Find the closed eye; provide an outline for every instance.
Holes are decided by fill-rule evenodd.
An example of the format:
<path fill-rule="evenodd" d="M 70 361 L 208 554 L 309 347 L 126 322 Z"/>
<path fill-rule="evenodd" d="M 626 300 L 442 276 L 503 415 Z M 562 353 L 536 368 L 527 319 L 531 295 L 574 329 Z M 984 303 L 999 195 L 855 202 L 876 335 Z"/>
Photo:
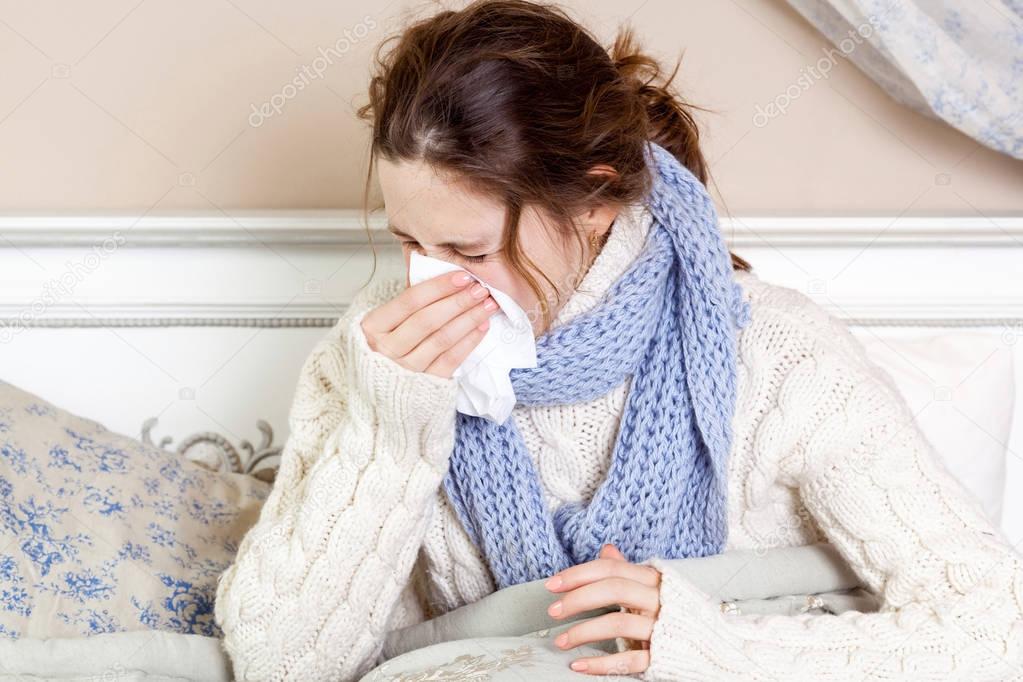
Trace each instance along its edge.
<path fill-rule="evenodd" d="M 484 254 L 473 256 L 466 255 L 452 250 L 448 250 L 448 255 L 457 259 L 460 259 L 469 263 L 481 263 L 487 260 L 488 254 Z"/>
<path fill-rule="evenodd" d="M 489 254 L 484 254 L 472 256 L 463 254 L 451 249 L 446 249 L 445 257 L 451 258 L 469 263 L 482 263 L 488 258 Z M 422 252 L 422 248 L 416 241 L 402 240 L 401 244 L 418 251 Z"/>

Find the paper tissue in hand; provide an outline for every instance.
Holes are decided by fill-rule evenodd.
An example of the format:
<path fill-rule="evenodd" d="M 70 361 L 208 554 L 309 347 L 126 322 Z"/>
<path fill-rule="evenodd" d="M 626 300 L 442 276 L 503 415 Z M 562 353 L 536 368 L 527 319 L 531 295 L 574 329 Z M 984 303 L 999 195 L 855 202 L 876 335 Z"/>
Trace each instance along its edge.
<path fill-rule="evenodd" d="M 529 318 L 510 296 L 473 276 L 481 285 L 487 288 L 500 309 L 491 315 L 489 327 L 485 336 L 452 375 L 458 386 L 456 410 L 464 414 L 482 417 L 503 424 L 517 402 L 509 375 L 511 368 L 531 368 L 537 365 L 535 338 Z M 412 252 L 410 261 L 409 278 L 410 285 L 446 273 L 465 269 L 451 263 Z"/>

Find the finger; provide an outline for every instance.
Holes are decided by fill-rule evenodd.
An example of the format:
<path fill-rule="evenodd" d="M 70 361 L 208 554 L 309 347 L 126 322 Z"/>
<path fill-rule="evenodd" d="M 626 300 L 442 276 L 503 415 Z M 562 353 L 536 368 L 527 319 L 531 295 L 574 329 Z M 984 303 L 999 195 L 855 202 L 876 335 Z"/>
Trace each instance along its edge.
<path fill-rule="evenodd" d="M 465 288 L 473 281 L 471 275 L 463 270 L 441 274 L 406 288 L 397 296 L 367 313 L 363 319 L 363 326 L 375 333 L 389 332 L 424 307 Z"/>
<path fill-rule="evenodd" d="M 612 605 L 618 605 L 637 610 L 652 613 L 656 611 L 659 604 L 659 589 L 626 578 L 612 577 L 589 583 L 563 594 L 560 599 L 551 604 L 548 610 L 549 615 L 557 619 L 595 609 Z"/>
<path fill-rule="evenodd" d="M 554 640 L 555 645 L 564 650 L 583 644 L 623 637 L 629 639 L 647 641 L 651 638 L 655 620 L 651 617 L 642 615 L 617 611 L 607 613 L 597 617 L 584 620 L 558 635 Z"/>
<path fill-rule="evenodd" d="M 481 285 L 473 284 L 467 288 L 431 303 L 406 319 L 387 335 L 386 344 L 393 357 L 401 357 L 407 355 L 434 334 L 439 331 L 461 314 L 488 300 L 489 290 Z M 459 338 L 450 338 L 443 335 L 433 341 L 441 346 L 435 356 L 455 343 Z"/>
<path fill-rule="evenodd" d="M 570 665 L 573 670 L 587 674 L 604 675 L 629 675 L 643 672 L 649 667 L 650 659 L 650 654 L 649 650 L 636 649 L 605 655 L 575 659 Z"/>
<path fill-rule="evenodd" d="M 603 558 L 614 559 L 622 561 L 627 561 L 626 557 L 618 549 L 613 543 L 605 543 L 598 554 L 598 558 Z"/>
<path fill-rule="evenodd" d="M 626 578 L 645 585 L 656 587 L 660 585 L 660 573 L 655 567 L 611 558 L 600 558 L 572 566 L 562 570 L 552 575 L 544 585 L 551 591 L 559 593 L 574 589 L 586 584 L 607 578 L 616 577 Z"/>
<path fill-rule="evenodd" d="M 417 371 L 424 371 L 443 354 L 454 348 L 497 310 L 497 304 L 493 299 L 487 298 L 456 317 L 427 337 L 408 353 L 400 358 L 400 363 Z"/>
<path fill-rule="evenodd" d="M 424 372 L 443 377 L 450 378 L 456 369 L 482 340 L 489 328 L 489 318 L 475 328 L 454 346 L 438 356 Z"/>

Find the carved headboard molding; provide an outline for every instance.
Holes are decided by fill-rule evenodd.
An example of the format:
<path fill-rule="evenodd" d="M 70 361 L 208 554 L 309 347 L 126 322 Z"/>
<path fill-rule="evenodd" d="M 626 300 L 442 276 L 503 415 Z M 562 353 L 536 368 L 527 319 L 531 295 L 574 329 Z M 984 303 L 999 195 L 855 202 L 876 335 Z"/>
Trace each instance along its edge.
<path fill-rule="evenodd" d="M 143 423 L 141 431 L 141 439 L 144 443 L 174 452 L 187 459 L 212 470 L 248 474 L 269 482 L 273 482 L 283 446 L 273 444 L 274 436 L 272 427 L 264 420 L 256 420 L 257 427 L 261 433 L 261 440 L 258 446 L 254 446 L 244 439 L 236 448 L 224 435 L 210 431 L 200 432 L 184 437 L 176 447 L 171 449 L 173 438 L 165 435 L 157 444 L 152 441 L 152 430 L 158 425 L 158 418 L 152 416 Z"/>

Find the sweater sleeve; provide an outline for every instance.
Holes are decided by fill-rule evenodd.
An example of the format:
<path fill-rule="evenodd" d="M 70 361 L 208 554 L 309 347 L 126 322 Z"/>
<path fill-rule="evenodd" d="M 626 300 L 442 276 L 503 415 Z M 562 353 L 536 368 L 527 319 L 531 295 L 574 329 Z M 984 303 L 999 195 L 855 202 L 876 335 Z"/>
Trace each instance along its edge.
<path fill-rule="evenodd" d="M 238 680 L 347 680 L 357 678 L 375 664 L 392 614 L 406 589 L 453 444 L 456 387 L 453 380 L 408 370 L 368 347 L 360 323 L 372 300 L 384 297 L 368 295 L 354 303 L 326 337 L 319 342 L 303 364 L 289 415 L 290 430 L 275 483 L 257 522 L 242 540 L 234 562 L 218 581 L 215 611 Z"/>
<path fill-rule="evenodd" d="M 757 436 L 763 451 L 778 446 L 801 461 L 795 483 L 808 513 L 881 603 L 879 612 L 848 611 L 839 614 L 749 615 L 727 613 L 659 557 L 645 561 L 662 571 L 661 605 L 650 642 L 650 665 L 640 678 L 653 681 L 693 679 L 738 680 L 804 680 L 929 679 L 973 681 L 1023 679 L 1023 560 L 991 525 L 978 503 L 939 461 L 889 377 L 870 362 L 845 328 L 825 332 L 818 332 L 789 357 L 802 357 L 782 382 L 774 409 L 766 415 Z"/>

